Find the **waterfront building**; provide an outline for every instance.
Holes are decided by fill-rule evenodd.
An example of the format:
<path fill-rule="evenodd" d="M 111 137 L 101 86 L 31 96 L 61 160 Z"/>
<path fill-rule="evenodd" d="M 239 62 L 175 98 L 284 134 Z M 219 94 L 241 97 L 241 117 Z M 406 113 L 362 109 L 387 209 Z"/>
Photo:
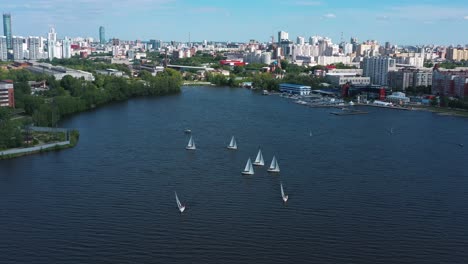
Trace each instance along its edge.
<path fill-rule="evenodd" d="M 395 92 L 390 95 L 386 96 L 386 101 L 391 102 L 395 104 L 406 104 L 410 102 L 410 98 L 405 96 L 407 95 L 406 94 L 401 92 Z"/>
<path fill-rule="evenodd" d="M 411 68 L 403 68 L 396 71 L 392 71 L 388 73 L 389 85 L 393 89 L 405 91 L 408 87 L 428 86 L 432 85 L 432 70 L 419 69 Z"/>
<path fill-rule="evenodd" d="M 8 39 L 4 36 L 0 36 L 0 60 L 3 61 L 7 61 L 8 57 L 7 40 Z"/>
<path fill-rule="evenodd" d="M 6 81 L 0 81 L 0 107 L 9 107 L 14 108 L 15 106 L 14 93 L 14 88 L 13 81 L 9 80 L 4 80 Z"/>
<path fill-rule="evenodd" d="M 13 36 L 12 40 L 13 42 L 13 60 L 23 60 L 24 58 L 24 49 L 23 51 L 24 38 L 20 36 Z"/>
<path fill-rule="evenodd" d="M 387 57 L 365 57 L 363 63 L 363 73 L 365 77 L 370 77 L 372 84 L 380 85 L 384 85 L 384 86 L 388 85 L 388 73 L 393 70 L 396 70 L 396 64 L 394 59 Z"/>
<path fill-rule="evenodd" d="M 9 50 L 13 49 L 12 35 L 11 20 L 11 14 L 7 13 L 4 13 L 3 16 L 3 27 L 4 35 L 6 38 L 7 45 L 7 49 Z"/>
<path fill-rule="evenodd" d="M 102 45 L 106 43 L 105 36 L 105 28 L 102 26 L 100 26 L 99 31 L 99 36 L 100 44 L 102 44 Z"/>
<path fill-rule="evenodd" d="M 456 96 L 460 98 L 464 98 L 468 97 L 468 71 L 462 70 L 456 71 L 437 69 L 433 70 L 432 90 L 432 94 L 436 95 L 447 96 Z"/>
<path fill-rule="evenodd" d="M 29 37 L 28 38 L 27 44 L 28 48 L 28 57 L 30 60 L 34 60 L 41 59 L 42 57 L 40 51 L 40 39 L 39 37 L 35 37 L 31 36 Z"/>
<path fill-rule="evenodd" d="M 311 87 L 309 86 L 293 84 L 286 83 L 282 83 L 281 85 L 280 83 L 280 91 L 283 92 L 291 94 L 305 95 L 309 95 L 311 91 Z"/>
<path fill-rule="evenodd" d="M 370 85 L 370 77 L 354 76 L 350 76 L 332 75 L 328 75 L 328 73 L 326 78 L 330 81 L 333 86 L 338 86 L 340 87 L 346 84 L 359 85 Z"/>

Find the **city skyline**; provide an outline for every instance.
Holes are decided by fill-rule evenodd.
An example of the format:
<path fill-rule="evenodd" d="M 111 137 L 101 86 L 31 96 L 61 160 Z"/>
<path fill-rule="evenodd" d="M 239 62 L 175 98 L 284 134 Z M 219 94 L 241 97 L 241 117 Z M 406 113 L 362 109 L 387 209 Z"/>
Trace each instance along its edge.
<path fill-rule="evenodd" d="M 360 42 L 369 39 L 375 39 L 382 43 L 386 41 L 402 45 L 438 44 L 443 45 L 468 45 L 468 35 L 460 33 L 460 29 L 468 27 L 468 6 L 461 0 L 457 0 L 442 4 L 438 1 L 415 1 L 409 4 L 401 0 L 393 1 L 390 5 L 367 0 L 358 4 L 340 1 L 295 1 L 286 3 L 274 0 L 267 1 L 261 0 L 253 2 L 241 1 L 230 3 L 208 0 L 199 1 L 195 4 L 186 0 L 135 0 L 130 4 L 125 1 L 115 1 L 105 0 L 95 3 L 89 0 L 62 1 L 56 0 L 25 0 L 20 3 L 10 3 L 2 5 L 4 13 L 11 13 L 12 27 L 12 34 L 20 36 L 44 36 L 51 25 L 56 28 L 60 38 L 67 36 L 77 36 L 99 38 L 99 26 L 105 27 L 107 38 L 117 38 L 131 40 L 139 39 L 144 40 L 155 39 L 184 41 L 189 41 L 189 34 L 192 41 L 208 40 L 241 42 L 254 39 L 264 42 L 270 40 L 270 36 L 276 36 L 278 30 L 286 30 L 293 41 L 298 36 L 308 37 L 314 35 L 330 36 L 335 42 L 339 42 L 342 35 L 346 42 L 352 35 L 358 38 Z"/>

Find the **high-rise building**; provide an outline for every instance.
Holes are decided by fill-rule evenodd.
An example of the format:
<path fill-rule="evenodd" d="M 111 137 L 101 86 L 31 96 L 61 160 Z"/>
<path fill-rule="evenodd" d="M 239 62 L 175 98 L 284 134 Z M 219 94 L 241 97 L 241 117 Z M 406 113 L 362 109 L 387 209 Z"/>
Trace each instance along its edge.
<path fill-rule="evenodd" d="M 106 43 L 105 34 L 105 28 L 102 26 L 100 26 L 99 30 L 99 34 L 100 44 L 104 44 Z"/>
<path fill-rule="evenodd" d="M 71 41 L 67 38 L 65 38 L 62 42 L 62 57 L 66 59 L 69 58 L 71 58 Z"/>
<path fill-rule="evenodd" d="M 40 53 L 40 38 L 38 37 L 34 37 L 30 36 L 28 39 L 28 41 L 27 46 L 28 44 L 29 58 L 30 60 L 34 60 L 41 59 L 42 57 Z"/>
<path fill-rule="evenodd" d="M 57 35 L 55 31 L 55 28 L 51 27 L 48 34 L 47 45 L 48 43 L 48 58 L 50 61 L 54 59 L 53 58 L 57 57 L 56 53 L 56 45 Z"/>
<path fill-rule="evenodd" d="M 278 42 L 280 42 L 284 40 L 286 41 L 289 40 L 289 34 L 287 32 L 283 31 L 279 31 L 278 34 Z"/>
<path fill-rule="evenodd" d="M 7 49 L 11 50 L 13 47 L 12 37 L 11 20 L 11 14 L 7 13 L 6 13 L 4 14 L 3 15 L 3 25 L 4 35 L 6 38 L 7 45 Z"/>
<path fill-rule="evenodd" d="M 24 58 L 23 46 L 24 42 L 24 38 L 20 36 L 14 36 L 12 37 L 13 47 L 12 45 L 13 51 L 13 60 L 23 60 Z"/>
<path fill-rule="evenodd" d="M 8 59 L 7 54 L 8 56 L 7 49 L 7 44 L 6 37 L 4 36 L 0 36 L 0 60 L 2 61 L 6 61 Z"/>
<path fill-rule="evenodd" d="M 387 57 L 365 57 L 363 63 L 363 76 L 371 78 L 371 83 L 377 85 L 384 85 L 384 86 L 388 85 L 388 75 L 389 71 L 396 70 L 396 63 L 394 59 Z"/>
<path fill-rule="evenodd" d="M 48 40 L 56 42 L 57 40 L 57 34 L 54 27 L 51 27 L 48 34 Z"/>
<path fill-rule="evenodd" d="M 304 37 L 300 36 L 299 36 L 297 38 L 297 43 L 296 44 L 300 45 L 304 45 L 305 44 L 305 40 Z"/>

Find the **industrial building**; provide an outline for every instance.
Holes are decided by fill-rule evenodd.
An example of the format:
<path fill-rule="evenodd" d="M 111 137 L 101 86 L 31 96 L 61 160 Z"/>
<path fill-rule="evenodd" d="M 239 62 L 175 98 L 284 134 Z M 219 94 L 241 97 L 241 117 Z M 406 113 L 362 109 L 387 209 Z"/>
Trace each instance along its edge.
<path fill-rule="evenodd" d="M 54 76 L 56 80 L 61 80 L 64 76 L 69 75 L 75 78 L 84 78 L 84 80 L 89 81 L 94 81 L 95 79 L 92 73 L 87 72 L 79 70 L 72 69 L 60 66 L 54 66 L 50 64 L 46 63 L 32 63 L 32 66 L 28 67 L 27 69 L 32 72 L 34 73 L 41 74 L 45 74 L 49 75 Z"/>

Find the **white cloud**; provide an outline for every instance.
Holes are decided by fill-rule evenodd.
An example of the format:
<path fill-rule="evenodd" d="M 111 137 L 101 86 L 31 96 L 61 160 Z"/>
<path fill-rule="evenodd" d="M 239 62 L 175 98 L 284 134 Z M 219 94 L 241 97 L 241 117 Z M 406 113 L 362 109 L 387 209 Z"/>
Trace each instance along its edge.
<path fill-rule="evenodd" d="M 325 14 L 324 17 L 325 18 L 331 19 L 336 18 L 336 15 L 332 13 L 327 13 L 329 14 Z"/>
<path fill-rule="evenodd" d="M 464 16 L 464 18 L 463 16 L 464 20 L 468 20 L 468 16 Z"/>

